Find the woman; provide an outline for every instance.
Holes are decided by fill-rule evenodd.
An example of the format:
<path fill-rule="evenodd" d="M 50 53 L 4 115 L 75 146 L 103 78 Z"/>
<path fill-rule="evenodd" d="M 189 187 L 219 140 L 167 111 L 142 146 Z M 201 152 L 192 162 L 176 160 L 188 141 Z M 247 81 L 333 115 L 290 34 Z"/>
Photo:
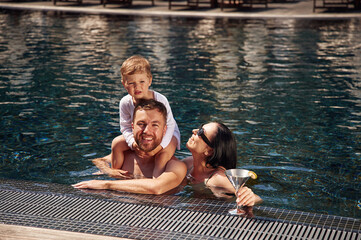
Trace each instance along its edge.
<path fill-rule="evenodd" d="M 231 131 L 224 124 L 216 122 L 212 122 L 201 126 L 199 129 L 192 130 L 193 134 L 189 139 L 186 146 L 192 154 L 192 156 L 184 159 L 188 169 L 188 173 L 187 178 L 193 183 L 199 183 L 204 182 L 206 186 L 212 189 L 221 188 L 233 193 L 235 190 L 234 188 L 227 178 L 224 172 L 227 169 L 236 168 L 237 156 L 236 141 Z M 252 190 L 244 186 L 239 191 L 237 194 L 237 204 L 241 206 L 252 206 L 257 202 L 261 201 L 260 197 L 254 194 Z"/>

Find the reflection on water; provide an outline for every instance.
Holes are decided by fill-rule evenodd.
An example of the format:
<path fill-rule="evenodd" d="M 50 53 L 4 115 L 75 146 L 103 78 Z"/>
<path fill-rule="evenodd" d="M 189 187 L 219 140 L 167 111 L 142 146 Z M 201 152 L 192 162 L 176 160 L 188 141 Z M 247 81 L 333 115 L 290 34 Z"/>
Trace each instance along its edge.
<path fill-rule="evenodd" d="M 180 159 L 190 154 L 184 146 L 193 128 L 207 121 L 218 120 L 226 123 L 235 134 L 238 142 L 239 167 L 254 170 L 259 176 L 258 180 L 247 182 L 265 201 L 268 206 L 350 216 L 361 217 L 360 207 L 361 153 L 360 143 L 361 115 L 361 19 L 331 21 L 283 19 L 271 20 L 191 19 L 126 17 L 32 12 L 2 11 L 0 15 L 0 88 L 1 137 L 0 172 L 2 177 L 70 184 L 85 179 L 92 179 L 95 169 L 90 160 L 108 154 L 111 140 L 119 134 L 118 119 L 118 102 L 125 92 L 120 82 L 119 70 L 122 62 L 132 54 L 142 54 L 151 61 L 154 77 L 153 88 L 168 97 L 182 134 L 182 150 L 176 153 Z M 188 186 L 181 194 L 185 196 L 196 196 Z"/>

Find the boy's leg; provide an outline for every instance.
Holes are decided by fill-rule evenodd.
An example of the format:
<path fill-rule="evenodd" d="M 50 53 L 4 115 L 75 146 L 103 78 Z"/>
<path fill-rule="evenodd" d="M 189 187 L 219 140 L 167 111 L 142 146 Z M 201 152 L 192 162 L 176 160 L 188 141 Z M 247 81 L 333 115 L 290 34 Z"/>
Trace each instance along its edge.
<path fill-rule="evenodd" d="M 171 141 L 166 148 L 162 149 L 161 151 L 156 154 L 155 159 L 155 166 L 153 172 L 153 178 L 156 178 L 160 176 L 164 171 L 165 167 L 167 163 L 173 156 L 177 147 L 178 143 L 178 142 L 177 138 L 173 136 Z"/>
<path fill-rule="evenodd" d="M 111 153 L 111 167 L 115 169 L 119 169 L 122 167 L 124 160 L 124 152 L 130 149 L 123 136 L 124 135 L 121 135 L 113 139 L 111 147 L 112 152 Z"/>

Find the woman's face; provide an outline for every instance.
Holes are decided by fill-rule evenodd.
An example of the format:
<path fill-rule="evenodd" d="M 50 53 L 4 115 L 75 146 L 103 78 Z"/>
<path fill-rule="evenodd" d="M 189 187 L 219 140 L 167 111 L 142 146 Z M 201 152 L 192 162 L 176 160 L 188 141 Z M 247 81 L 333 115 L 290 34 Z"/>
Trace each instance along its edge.
<path fill-rule="evenodd" d="M 204 153 L 212 149 L 211 147 L 207 145 L 207 144 L 198 133 L 199 129 L 195 129 L 191 132 L 193 133 L 191 137 L 189 139 L 186 145 L 189 150 L 193 153 L 193 152 L 198 153 Z M 214 122 L 203 125 L 203 133 L 206 138 L 212 143 L 213 139 L 217 133 L 218 129 L 217 123 L 212 123 Z"/>

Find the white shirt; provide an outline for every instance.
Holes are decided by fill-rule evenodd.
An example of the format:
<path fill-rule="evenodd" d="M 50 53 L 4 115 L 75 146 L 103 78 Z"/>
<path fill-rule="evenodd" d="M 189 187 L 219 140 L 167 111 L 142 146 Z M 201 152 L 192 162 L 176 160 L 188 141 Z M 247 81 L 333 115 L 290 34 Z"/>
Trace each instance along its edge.
<path fill-rule="evenodd" d="M 132 144 L 135 142 L 132 130 L 132 126 L 133 114 L 135 107 L 134 102 L 133 104 L 132 96 L 128 94 L 122 98 L 119 104 L 120 125 L 120 129 L 129 147 L 132 149 Z M 153 90 L 154 98 L 155 100 L 160 102 L 164 104 L 167 110 L 167 129 L 165 134 L 160 145 L 164 148 L 168 146 L 174 134 L 178 142 L 177 149 L 180 150 L 180 133 L 176 122 L 174 118 L 172 113 L 171 108 L 167 99 L 165 96 Z"/>

